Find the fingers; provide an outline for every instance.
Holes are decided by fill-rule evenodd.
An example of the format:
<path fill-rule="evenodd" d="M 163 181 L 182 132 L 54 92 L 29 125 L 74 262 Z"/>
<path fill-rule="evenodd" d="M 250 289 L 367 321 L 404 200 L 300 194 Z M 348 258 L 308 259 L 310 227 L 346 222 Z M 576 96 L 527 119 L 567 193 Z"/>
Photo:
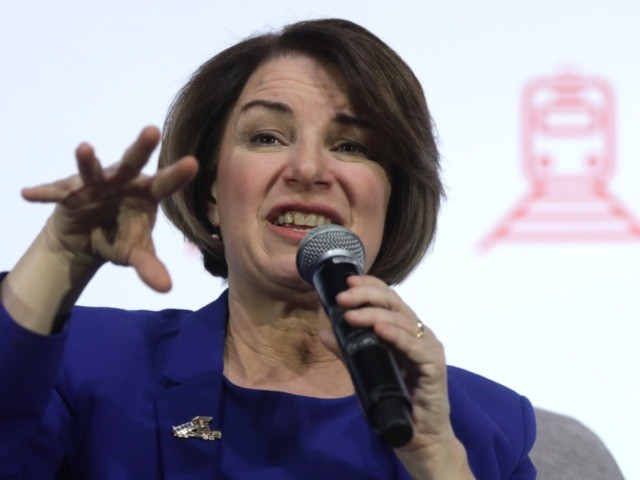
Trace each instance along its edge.
<path fill-rule="evenodd" d="M 134 267 L 141 280 L 151 288 L 159 292 L 168 292 L 171 288 L 171 282 L 169 274 L 165 266 L 157 257 L 154 252 L 140 250 L 136 250 L 131 253 L 130 260 L 130 265 Z"/>
<path fill-rule="evenodd" d="M 344 317 L 351 325 L 358 327 L 372 327 L 377 334 L 416 363 L 433 362 L 440 363 L 443 350 L 441 345 L 433 333 L 426 327 L 422 327 L 423 334 L 421 339 L 417 336 L 419 319 L 415 314 L 402 300 L 399 296 L 382 281 L 374 277 L 364 275 L 350 277 L 348 281 L 350 289 L 337 295 L 337 302 L 347 310 Z"/>
<path fill-rule="evenodd" d="M 99 162 L 95 155 L 93 148 L 87 143 L 81 143 L 76 150 L 76 159 L 79 175 L 73 175 L 67 178 L 53 182 L 32 187 L 27 187 L 22 189 L 21 193 L 24 199 L 33 202 L 53 202 L 60 203 L 72 192 L 80 188 L 84 185 L 101 181 L 103 178 L 103 172 Z"/>
<path fill-rule="evenodd" d="M 76 157 L 78 169 L 80 177 L 85 185 L 90 185 L 102 181 L 104 178 L 103 171 L 99 161 L 95 155 L 93 147 L 86 143 L 81 143 L 76 150 Z"/>
<path fill-rule="evenodd" d="M 21 193 L 26 200 L 34 202 L 62 202 L 71 192 L 76 191 L 85 186 L 91 186 L 105 181 L 105 172 L 96 156 L 93 147 L 89 144 L 84 142 L 76 148 L 76 159 L 78 170 L 78 175 L 62 180 L 33 187 L 24 188 Z M 160 140 L 160 131 L 155 127 L 146 127 L 141 132 L 138 137 L 125 153 L 121 161 L 114 166 L 107 169 L 111 182 L 126 182 L 136 177 L 148 160 Z M 177 169 L 177 180 L 168 182 L 170 187 L 182 181 L 180 186 L 184 184 L 184 178 L 192 174 L 193 166 L 182 166 Z M 165 182 L 161 181 L 160 191 L 166 190 L 161 187 Z"/>
<path fill-rule="evenodd" d="M 344 306 L 351 308 L 355 308 L 364 304 L 370 304 L 389 309 L 413 313 L 409 307 L 405 304 L 395 291 L 391 289 L 381 280 L 375 277 L 364 275 L 354 275 L 346 279 L 350 289 L 339 294 L 339 302 Z"/>
<path fill-rule="evenodd" d="M 156 127 L 150 126 L 143 129 L 136 140 L 125 152 L 121 161 L 118 165 L 115 176 L 118 180 L 122 180 L 126 181 L 133 178 L 138 175 L 149 159 L 152 153 L 158 144 L 160 137 L 160 132 Z"/>
<path fill-rule="evenodd" d="M 174 164 L 159 170 L 153 178 L 151 182 L 151 193 L 154 199 L 158 201 L 180 189 L 193 179 L 196 175 L 198 170 L 198 163 L 195 157 L 188 156 L 181 159 Z"/>
<path fill-rule="evenodd" d="M 418 319 L 414 312 L 408 307 L 395 291 L 391 289 L 381 280 L 371 276 L 362 275 L 354 276 L 348 278 L 349 289 L 339 294 L 336 299 L 340 305 L 348 310 L 349 317 L 353 317 L 356 321 L 363 317 L 362 313 L 367 313 L 367 317 L 374 315 L 378 321 L 404 319 L 407 325 L 414 325 Z"/>
<path fill-rule="evenodd" d="M 44 203 L 53 202 L 60 202 L 64 200 L 75 184 L 80 182 L 76 182 L 74 177 L 69 177 L 69 178 L 52 183 L 31 187 L 22 188 L 21 194 L 24 199 L 31 202 L 40 202 Z"/>

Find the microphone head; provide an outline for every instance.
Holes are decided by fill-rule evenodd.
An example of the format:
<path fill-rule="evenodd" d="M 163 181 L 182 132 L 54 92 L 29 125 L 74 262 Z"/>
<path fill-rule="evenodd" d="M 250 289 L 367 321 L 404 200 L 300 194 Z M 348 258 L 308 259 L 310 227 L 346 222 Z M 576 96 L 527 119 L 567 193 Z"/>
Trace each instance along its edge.
<path fill-rule="evenodd" d="M 313 275 L 318 265 L 325 259 L 332 256 L 350 256 L 361 268 L 364 264 L 365 256 L 364 248 L 358 236 L 346 228 L 339 225 L 331 224 L 327 224 L 313 228 L 305 237 L 300 244 L 297 252 L 296 261 L 297 268 L 299 273 L 303 279 L 312 284 Z"/>

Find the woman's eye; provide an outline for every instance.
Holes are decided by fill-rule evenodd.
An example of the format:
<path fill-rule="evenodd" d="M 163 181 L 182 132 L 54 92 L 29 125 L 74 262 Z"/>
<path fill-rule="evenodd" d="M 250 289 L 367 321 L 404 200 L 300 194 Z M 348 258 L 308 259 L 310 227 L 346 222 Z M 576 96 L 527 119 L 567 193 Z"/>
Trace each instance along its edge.
<path fill-rule="evenodd" d="M 277 137 L 271 134 L 263 133 L 259 133 L 261 134 L 256 134 L 251 137 L 251 143 L 260 146 L 268 146 L 279 145 L 280 143 Z"/>
<path fill-rule="evenodd" d="M 366 147 L 358 143 L 354 142 L 342 142 L 336 147 L 336 151 L 346 154 L 351 155 L 360 155 L 365 157 L 369 157 L 369 153 Z"/>

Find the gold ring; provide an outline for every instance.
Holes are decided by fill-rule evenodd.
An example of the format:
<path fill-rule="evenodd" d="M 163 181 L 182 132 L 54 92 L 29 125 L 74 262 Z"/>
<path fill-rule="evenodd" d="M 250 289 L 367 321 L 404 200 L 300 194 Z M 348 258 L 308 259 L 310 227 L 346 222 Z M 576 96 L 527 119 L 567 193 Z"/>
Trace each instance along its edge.
<path fill-rule="evenodd" d="M 424 324 L 420 321 L 418 320 L 416 323 L 416 334 L 415 334 L 417 338 L 422 338 L 424 335 Z"/>

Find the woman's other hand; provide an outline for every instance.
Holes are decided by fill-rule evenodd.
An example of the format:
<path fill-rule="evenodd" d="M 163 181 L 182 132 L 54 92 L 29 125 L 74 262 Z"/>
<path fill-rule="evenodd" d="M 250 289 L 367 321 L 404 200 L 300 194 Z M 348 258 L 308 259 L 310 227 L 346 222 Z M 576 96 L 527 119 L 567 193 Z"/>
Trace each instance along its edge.
<path fill-rule="evenodd" d="M 468 466 L 465 448 L 455 436 L 450 420 L 450 408 L 447 386 L 447 372 L 443 345 L 404 302 L 396 292 L 379 279 L 371 276 L 352 276 L 347 280 L 350 288 L 337 296 L 338 303 L 346 309 L 345 320 L 355 327 L 372 327 L 378 336 L 392 346 L 400 360 L 399 365 L 403 373 L 413 407 L 414 436 L 408 444 L 396 450 L 397 455 L 414 478 L 452 478 L 461 479 L 474 478 Z M 320 333 L 323 343 L 335 353 L 340 354 L 333 332 L 325 330 Z"/>

